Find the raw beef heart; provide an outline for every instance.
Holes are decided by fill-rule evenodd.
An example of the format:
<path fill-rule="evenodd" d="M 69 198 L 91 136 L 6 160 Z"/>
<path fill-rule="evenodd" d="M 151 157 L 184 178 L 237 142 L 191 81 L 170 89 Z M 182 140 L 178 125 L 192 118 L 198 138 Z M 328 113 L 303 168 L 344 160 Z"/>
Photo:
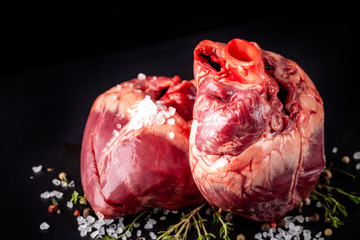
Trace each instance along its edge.
<path fill-rule="evenodd" d="M 177 75 L 173 78 L 161 77 L 146 77 L 140 74 L 139 77 L 112 88 L 98 97 L 94 103 L 87 122 L 83 138 L 81 157 L 81 175 L 84 192 L 94 211 L 103 215 L 107 218 L 114 218 L 138 212 L 144 209 L 156 207 L 173 210 L 190 206 L 205 201 L 194 183 L 189 166 L 188 143 L 190 131 L 193 107 L 196 91 L 193 81 L 181 81 Z"/>
<path fill-rule="evenodd" d="M 263 50 L 257 44 L 238 39 L 235 39 L 226 44 L 205 40 L 199 43 L 194 52 L 194 74 L 198 92 L 195 100 L 193 122 L 190 137 L 190 164 L 194 180 L 205 198 L 211 204 L 253 220 L 262 221 L 272 221 L 280 218 L 299 204 L 301 200 L 309 196 L 315 185 L 325 165 L 324 148 L 324 116 L 322 100 L 312 81 L 296 63 L 275 53 Z"/>

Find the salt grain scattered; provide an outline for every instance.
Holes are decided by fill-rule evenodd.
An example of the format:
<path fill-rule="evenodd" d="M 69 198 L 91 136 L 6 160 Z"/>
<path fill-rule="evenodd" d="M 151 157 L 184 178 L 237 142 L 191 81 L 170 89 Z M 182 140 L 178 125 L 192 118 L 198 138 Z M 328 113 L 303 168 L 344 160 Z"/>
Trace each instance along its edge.
<path fill-rule="evenodd" d="M 324 206 L 322 204 L 319 200 L 317 203 L 316 201 L 316 207 L 320 208 Z M 359 167 L 360 167 L 360 166 L 359 165 Z"/>
<path fill-rule="evenodd" d="M 40 230 L 46 230 L 50 228 L 50 225 L 48 223 L 44 222 L 40 224 Z"/>
<path fill-rule="evenodd" d="M 62 180 L 61 183 L 61 187 L 65 187 L 63 188 L 67 187 L 68 183 L 66 181 Z"/>
<path fill-rule="evenodd" d="M 150 232 L 149 235 L 151 239 L 156 239 L 157 237 L 157 236 L 154 232 Z"/>
<path fill-rule="evenodd" d="M 75 183 L 74 180 L 71 180 L 68 185 L 68 187 L 72 187 L 71 188 L 75 187 Z"/>
<path fill-rule="evenodd" d="M 119 136 L 119 132 L 118 131 L 114 129 L 112 134 L 114 134 L 112 135 L 116 137 Z"/>
<path fill-rule="evenodd" d="M 142 232 L 141 230 L 137 230 L 136 236 L 139 237 L 141 236 Z"/>
<path fill-rule="evenodd" d="M 332 149 L 332 153 L 335 153 L 333 154 L 337 153 L 338 149 L 337 147 L 333 147 Z"/>
<path fill-rule="evenodd" d="M 144 226 L 144 229 L 152 229 L 153 228 L 153 224 L 147 222 Z"/>
<path fill-rule="evenodd" d="M 166 220 L 166 216 L 162 216 L 159 218 L 161 221 L 165 221 Z"/>
<path fill-rule="evenodd" d="M 42 169 L 42 165 L 38 165 L 40 166 L 34 166 L 32 167 L 32 171 L 35 173 L 39 173 Z"/>
<path fill-rule="evenodd" d="M 355 166 L 356 171 L 357 170 L 360 170 L 360 163 L 357 163 Z"/>
<path fill-rule="evenodd" d="M 358 151 L 353 154 L 353 158 L 356 160 L 360 160 L 360 151 Z"/>
<path fill-rule="evenodd" d="M 173 118 L 169 118 L 167 121 L 168 124 L 170 125 L 174 125 L 175 123 L 175 119 Z"/>
<path fill-rule="evenodd" d="M 146 222 L 151 224 L 153 225 L 156 225 L 157 223 L 158 222 L 154 219 L 151 218 Z"/>
<path fill-rule="evenodd" d="M 50 196 L 49 192 L 47 191 L 42 193 L 41 192 L 40 197 L 44 199 L 48 199 Z"/>
<path fill-rule="evenodd" d="M 258 232 L 260 233 L 255 234 L 254 238 L 256 239 L 260 239 L 258 240 L 262 239 L 262 233 Z"/>
<path fill-rule="evenodd" d="M 167 135 L 169 135 L 170 139 L 174 139 L 175 135 L 174 132 L 171 132 Z"/>
<path fill-rule="evenodd" d="M 114 219 L 104 219 L 106 225 L 109 225 L 114 222 Z"/>
<path fill-rule="evenodd" d="M 69 201 L 67 201 L 66 206 L 70 209 L 74 208 L 73 207 L 73 202 Z"/>
<path fill-rule="evenodd" d="M 96 230 L 90 234 L 90 237 L 93 238 L 93 239 L 99 235 L 99 231 L 97 230 Z"/>
<path fill-rule="evenodd" d="M 141 80 L 145 80 L 146 79 L 146 75 L 143 73 L 139 73 L 137 76 L 138 79 Z"/>
<path fill-rule="evenodd" d="M 61 182 L 60 180 L 55 178 L 55 179 L 52 180 L 52 183 L 56 186 L 60 186 Z"/>

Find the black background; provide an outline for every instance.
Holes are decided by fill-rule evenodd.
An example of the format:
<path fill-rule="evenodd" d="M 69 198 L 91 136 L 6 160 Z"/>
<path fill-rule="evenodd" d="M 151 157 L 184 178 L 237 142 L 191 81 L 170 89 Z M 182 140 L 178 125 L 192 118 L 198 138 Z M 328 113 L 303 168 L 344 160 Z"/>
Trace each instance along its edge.
<path fill-rule="evenodd" d="M 1 107 L 0 124 L 1 150 L 0 154 L 1 168 L 1 195 L 0 214 L 6 218 L 9 225 L 21 230 L 12 233 L 8 227 L 4 234 L 41 239 L 80 239 L 75 223 L 68 212 L 57 218 L 46 213 L 47 203 L 39 198 L 40 193 L 53 188 L 51 181 L 57 174 L 44 171 L 30 180 L 32 166 L 41 164 L 45 167 L 54 167 L 55 171 L 66 171 L 75 179 L 80 190 L 79 159 L 81 138 L 89 110 L 96 96 L 118 83 L 135 77 L 140 72 L 150 75 L 161 75 L 172 76 L 176 74 L 187 80 L 192 78 L 192 52 L 198 42 L 204 39 L 226 42 L 236 37 L 258 42 L 264 49 L 274 51 L 296 61 L 311 77 L 323 98 L 326 118 L 325 125 L 325 144 L 328 160 L 339 161 L 340 157 L 360 150 L 359 105 L 357 43 L 358 36 L 355 7 L 344 2 L 313 6 L 304 2 L 282 4 L 253 2 L 241 3 L 224 0 L 220 3 L 200 2 L 168 2 L 160 4 L 153 2 L 113 2 L 107 1 L 92 3 L 85 1 L 51 1 L 34 3 L 30 2 L 12 3 L 1 7 L 1 76 L 0 99 Z M 343 228 L 335 232 L 333 239 L 360 238 L 358 231 L 360 212 L 359 207 L 350 206 L 351 213 Z M 38 227 L 42 221 L 48 221 L 52 227 L 48 233 L 41 233 Z M 354 182 L 345 181 L 346 187 L 360 192 L 358 180 Z M 358 175 L 352 161 L 345 169 Z M 340 148 L 337 154 L 330 154 L 333 146 Z"/>

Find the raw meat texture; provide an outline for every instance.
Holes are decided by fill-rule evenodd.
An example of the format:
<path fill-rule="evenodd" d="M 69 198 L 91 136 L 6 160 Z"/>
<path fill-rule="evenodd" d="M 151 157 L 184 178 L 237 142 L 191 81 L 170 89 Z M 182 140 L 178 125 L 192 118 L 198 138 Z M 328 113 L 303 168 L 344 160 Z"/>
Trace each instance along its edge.
<path fill-rule="evenodd" d="M 294 62 L 275 53 L 263 50 L 256 44 L 239 39 L 235 39 L 226 44 L 205 40 L 199 43 L 194 52 L 194 75 L 198 91 L 195 102 L 193 123 L 190 136 L 190 164 L 194 179 L 204 197 L 211 204 L 253 220 L 262 221 L 273 221 L 279 219 L 294 208 L 311 193 L 325 165 L 324 148 L 324 119 L 323 102 L 313 83 L 303 70 Z"/>
<path fill-rule="evenodd" d="M 160 208 L 174 210 L 194 205 L 205 201 L 194 182 L 189 168 L 188 141 L 190 132 L 192 113 L 196 92 L 194 81 L 181 81 L 177 75 L 173 78 L 163 77 L 146 77 L 140 74 L 137 78 L 114 87 L 99 96 L 94 103 L 88 118 L 83 138 L 81 157 L 81 175 L 84 192 L 89 202 L 96 213 L 101 213 L 106 218 L 114 218 L 135 213 L 148 208 Z"/>

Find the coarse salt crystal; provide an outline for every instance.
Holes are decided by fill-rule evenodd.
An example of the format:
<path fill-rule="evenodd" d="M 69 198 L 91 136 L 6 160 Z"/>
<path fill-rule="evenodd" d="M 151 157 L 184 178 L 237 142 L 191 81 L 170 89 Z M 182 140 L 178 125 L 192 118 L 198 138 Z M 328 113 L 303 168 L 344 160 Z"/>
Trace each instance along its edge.
<path fill-rule="evenodd" d="M 127 237 L 131 237 L 132 234 L 128 229 L 125 233 L 125 234 Z"/>
<path fill-rule="evenodd" d="M 67 187 L 68 183 L 66 181 L 62 180 L 61 183 L 61 187 Z"/>
<path fill-rule="evenodd" d="M 357 163 L 355 166 L 356 171 L 357 170 L 360 170 L 360 163 Z"/>
<path fill-rule="evenodd" d="M 113 100 L 117 100 L 117 96 L 116 95 L 112 95 Z"/>
<path fill-rule="evenodd" d="M 71 180 L 68 185 L 68 187 L 73 187 L 71 188 L 75 187 L 75 183 L 74 180 Z"/>
<path fill-rule="evenodd" d="M 50 225 L 48 223 L 44 222 L 40 224 L 40 229 L 42 230 L 46 230 L 50 228 Z"/>
<path fill-rule="evenodd" d="M 141 80 L 145 80 L 146 79 L 146 75 L 143 73 L 139 73 L 137 76 L 138 79 Z"/>
<path fill-rule="evenodd" d="M 87 223 L 90 224 L 94 223 L 96 219 L 94 219 L 96 218 L 90 215 L 89 214 L 86 218 Z"/>
<path fill-rule="evenodd" d="M 149 235 L 151 239 L 156 239 L 157 237 L 157 236 L 154 232 L 150 232 Z"/>
<path fill-rule="evenodd" d="M 82 216 L 78 216 L 77 219 L 78 226 L 79 225 L 86 223 L 86 221 Z"/>
<path fill-rule="evenodd" d="M 104 219 L 106 225 L 109 225 L 114 222 L 114 219 Z"/>
<path fill-rule="evenodd" d="M 32 171 L 35 173 L 39 173 L 42 169 L 42 165 L 38 165 L 40 166 L 34 166 L 32 167 Z"/>
<path fill-rule="evenodd" d="M 175 119 L 173 118 L 169 118 L 167 121 L 168 124 L 170 125 L 174 125 L 175 123 Z"/>
<path fill-rule="evenodd" d="M 170 114 L 170 116 L 173 116 L 175 114 L 176 110 L 176 108 L 175 108 L 171 106 L 170 106 L 168 110 Z"/>
<path fill-rule="evenodd" d="M 87 235 L 87 231 L 85 230 L 81 230 L 80 232 L 80 236 L 83 237 L 85 237 Z"/>
<path fill-rule="evenodd" d="M 321 208 L 323 207 L 322 203 L 319 201 L 316 202 L 316 207 Z"/>
<path fill-rule="evenodd" d="M 133 224 L 133 227 L 136 228 L 140 227 L 140 223 L 137 223 L 137 222 Z"/>
<path fill-rule="evenodd" d="M 50 193 L 47 191 L 42 193 L 41 192 L 40 197 L 44 199 L 48 199 L 50 197 Z"/>
<path fill-rule="evenodd" d="M 304 216 L 300 215 L 298 215 L 295 217 L 295 221 L 296 219 L 299 223 L 303 223 L 305 219 Z"/>
<path fill-rule="evenodd" d="M 114 129 L 112 134 L 114 135 L 112 136 L 119 136 L 119 132 L 118 131 Z"/>
<path fill-rule="evenodd" d="M 63 197 L 63 193 L 59 191 L 55 190 L 53 190 L 52 193 L 52 195 L 59 199 L 61 199 Z"/>
<path fill-rule="evenodd" d="M 256 234 L 255 234 L 254 238 L 256 239 L 260 239 L 258 240 L 262 239 L 262 233 L 260 232 Z"/>
<path fill-rule="evenodd" d="M 141 236 L 142 232 L 141 230 L 137 230 L 136 236 L 139 237 Z"/>
<path fill-rule="evenodd" d="M 70 209 L 74 208 L 73 207 L 73 202 L 69 201 L 67 201 L 66 206 Z"/>
<path fill-rule="evenodd" d="M 117 125 L 116 123 L 116 127 L 120 129 L 122 126 L 119 122 Z"/>
<path fill-rule="evenodd" d="M 60 186 L 61 182 L 60 180 L 55 178 L 55 179 L 52 180 L 52 183 L 56 186 Z"/>
<path fill-rule="evenodd" d="M 353 158 L 356 160 L 360 160 L 360 151 L 358 151 L 353 154 Z"/>
<path fill-rule="evenodd" d="M 97 230 L 96 230 L 90 234 L 90 237 L 93 238 L 93 239 L 99 235 L 99 231 Z"/>
<path fill-rule="evenodd" d="M 144 229 L 152 229 L 153 228 L 153 224 L 149 223 L 147 223 L 144 225 Z"/>
<path fill-rule="evenodd" d="M 286 216 L 284 219 L 285 222 L 289 223 L 293 223 L 295 221 L 295 217 L 291 216 Z"/>
<path fill-rule="evenodd" d="M 115 233 L 115 229 L 111 228 L 107 228 L 106 231 L 106 233 L 109 235 L 113 235 L 111 234 Z"/>
<path fill-rule="evenodd" d="M 168 134 L 170 138 L 170 139 L 174 139 L 175 135 L 174 132 L 169 132 L 169 134 Z"/>
<path fill-rule="evenodd" d="M 161 216 L 159 219 L 159 220 L 164 221 L 166 220 L 166 216 Z"/>
<path fill-rule="evenodd" d="M 104 219 L 104 215 L 100 212 L 96 212 L 95 214 L 96 214 L 99 220 L 103 220 Z"/>
<path fill-rule="evenodd" d="M 332 149 L 332 153 L 335 153 L 333 154 L 337 153 L 338 149 L 337 147 L 333 147 Z"/>
<path fill-rule="evenodd" d="M 154 219 L 151 218 L 146 222 L 151 224 L 153 225 L 156 225 L 157 223 L 158 222 Z"/>
<path fill-rule="evenodd" d="M 321 237 L 322 233 L 322 231 L 318 232 L 315 236 L 317 238 Z"/>

